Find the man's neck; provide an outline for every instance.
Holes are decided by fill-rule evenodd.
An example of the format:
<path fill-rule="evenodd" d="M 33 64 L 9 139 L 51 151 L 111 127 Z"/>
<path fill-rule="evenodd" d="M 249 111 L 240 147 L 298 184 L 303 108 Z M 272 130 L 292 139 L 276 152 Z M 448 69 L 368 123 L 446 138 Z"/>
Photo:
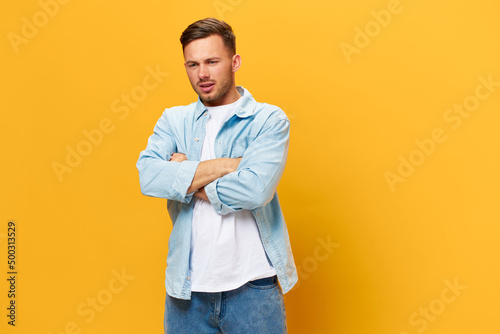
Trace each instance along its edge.
<path fill-rule="evenodd" d="M 237 86 L 233 86 L 233 88 L 231 90 L 231 95 L 228 102 L 225 104 L 230 104 L 235 102 L 241 98 L 241 96 L 236 87 Z"/>

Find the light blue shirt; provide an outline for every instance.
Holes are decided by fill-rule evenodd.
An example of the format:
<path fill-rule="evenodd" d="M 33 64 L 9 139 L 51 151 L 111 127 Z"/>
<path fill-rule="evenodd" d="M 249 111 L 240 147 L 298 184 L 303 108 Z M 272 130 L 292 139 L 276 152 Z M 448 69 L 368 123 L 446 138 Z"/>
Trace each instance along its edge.
<path fill-rule="evenodd" d="M 242 96 L 240 106 L 230 118 L 224 123 L 215 140 L 214 147 L 216 157 L 242 158 L 237 170 L 214 181 L 204 187 L 210 202 L 217 213 L 223 215 L 244 209 L 250 210 L 255 218 L 265 251 L 277 274 L 283 293 L 288 292 L 298 280 L 285 221 L 280 207 L 276 190 L 285 167 L 289 141 L 289 121 L 284 112 L 278 107 L 263 103 L 258 103 L 248 91 L 239 85 L 237 89 Z M 174 227 L 169 238 L 165 286 L 170 296 L 182 299 L 191 299 L 191 286 L 189 265 L 191 228 L 194 202 L 193 193 L 187 193 L 200 160 L 205 133 L 205 126 L 208 116 L 207 109 L 199 99 L 196 103 L 166 109 L 156 125 L 145 150 L 141 152 L 137 165 L 139 172 L 141 190 L 144 195 L 168 199 L 167 206 Z M 184 153 L 189 160 L 181 162 L 169 162 L 172 153 Z"/>

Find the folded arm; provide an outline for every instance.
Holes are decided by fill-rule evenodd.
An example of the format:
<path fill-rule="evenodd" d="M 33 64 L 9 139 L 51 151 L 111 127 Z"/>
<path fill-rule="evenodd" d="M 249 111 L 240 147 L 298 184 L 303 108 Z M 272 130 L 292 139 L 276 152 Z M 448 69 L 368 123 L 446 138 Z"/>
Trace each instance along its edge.
<path fill-rule="evenodd" d="M 137 165 L 139 172 L 141 190 L 144 195 L 170 199 L 189 204 L 195 191 L 223 176 L 236 170 L 240 159 L 222 158 L 202 162 L 196 161 L 188 161 L 186 155 L 178 152 L 178 148 L 172 132 L 170 128 L 165 113 L 156 124 L 153 135 L 150 136 L 146 149 L 141 152 Z"/>
<path fill-rule="evenodd" d="M 232 172 L 236 171 L 241 159 L 242 158 L 219 158 L 201 162 L 199 163 L 190 186 L 187 191 L 187 193 L 195 192 L 194 195 L 195 196 L 208 201 L 208 198 L 204 190 L 204 186 L 223 176 Z M 181 153 L 174 153 L 169 161 L 183 162 L 188 160 L 186 155 Z"/>
<path fill-rule="evenodd" d="M 192 197 L 187 191 L 191 183 L 199 163 L 195 161 L 185 161 L 181 162 L 175 161 L 170 161 L 171 156 L 177 151 L 177 147 L 170 133 L 166 130 L 164 122 L 160 119 L 155 128 L 154 134 L 150 136 L 146 149 L 141 152 L 139 159 L 136 165 L 139 173 L 141 191 L 144 195 L 175 200 L 180 202 L 187 203 L 191 201 Z"/>
<path fill-rule="evenodd" d="M 289 121 L 285 118 L 273 118 L 266 123 L 258 136 L 247 148 L 236 172 L 227 174 L 206 185 L 203 189 L 216 212 L 223 215 L 243 209 L 254 209 L 265 205 L 273 198 L 285 167 L 289 142 Z"/>

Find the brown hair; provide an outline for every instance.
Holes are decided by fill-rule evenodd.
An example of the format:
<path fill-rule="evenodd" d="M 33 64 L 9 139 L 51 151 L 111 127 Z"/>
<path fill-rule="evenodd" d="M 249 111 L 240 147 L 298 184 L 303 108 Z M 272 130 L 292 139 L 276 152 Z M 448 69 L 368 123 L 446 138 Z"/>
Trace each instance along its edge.
<path fill-rule="evenodd" d="M 208 37 L 212 35 L 218 35 L 222 37 L 224 44 L 227 48 L 232 54 L 236 54 L 236 49 L 235 36 L 232 29 L 230 25 L 229 25 L 223 21 L 218 20 L 214 18 L 205 18 L 197 21 L 188 26 L 183 32 L 180 39 L 183 49 L 191 42 L 198 39 L 202 39 Z"/>

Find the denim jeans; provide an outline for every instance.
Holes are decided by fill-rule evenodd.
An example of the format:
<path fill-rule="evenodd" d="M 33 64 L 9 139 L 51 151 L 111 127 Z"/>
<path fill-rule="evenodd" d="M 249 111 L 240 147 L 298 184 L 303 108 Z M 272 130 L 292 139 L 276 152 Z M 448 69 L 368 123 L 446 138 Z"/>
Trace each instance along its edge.
<path fill-rule="evenodd" d="M 282 291 L 278 284 L 276 276 L 248 282 L 235 290 L 214 293 L 192 292 L 191 300 L 182 300 L 166 295 L 164 326 L 165 334 L 268 334 L 280 334 L 287 333 L 285 308 Z"/>

